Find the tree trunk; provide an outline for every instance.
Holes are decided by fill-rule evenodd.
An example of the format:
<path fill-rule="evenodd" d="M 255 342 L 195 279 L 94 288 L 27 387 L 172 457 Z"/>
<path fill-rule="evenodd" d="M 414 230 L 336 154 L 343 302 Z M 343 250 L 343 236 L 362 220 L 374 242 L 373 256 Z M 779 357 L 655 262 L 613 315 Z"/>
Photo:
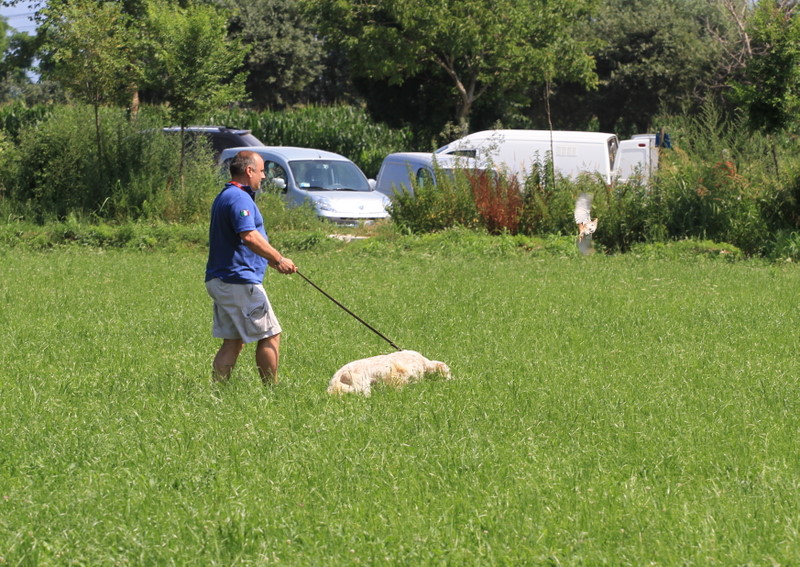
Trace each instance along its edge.
<path fill-rule="evenodd" d="M 140 101 L 138 89 L 137 87 L 134 91 L 131 99 L 129 115 L 131 120 L 134 121 L 137 119 L 140 105 Z"/>
<path fill-rule="evenodd" d="M 102 164 L 103 153 L 102 146 L 102 141 L 100 125 L 99 109 L 99 105 L 95 103 L 94 108 L 95 126 L 96 136 L 96 140 L 98 160 L 98 164 Z"/>
<path fill-rule="evenodd" d="M 773 141 L 771 144 L 772 155 L 774 163 L 775 170 L 776 176 L 779 176 L 779 165 L 777 152 L 776 143 Z"/>

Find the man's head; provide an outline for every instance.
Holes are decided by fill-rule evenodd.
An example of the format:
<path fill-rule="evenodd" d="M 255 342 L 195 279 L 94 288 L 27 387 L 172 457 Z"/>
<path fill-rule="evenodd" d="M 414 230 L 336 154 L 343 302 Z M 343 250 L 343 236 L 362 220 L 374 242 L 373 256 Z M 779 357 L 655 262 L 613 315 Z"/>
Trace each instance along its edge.
<path fill-rule="evenodd" d="M 256 192 L 260 187 L 261 181 L 265 178 L 264 163 L 263 159 L 258 153 L 244 149 L 237 154 L 230 163 L 229 168 L 232 180 L 248 186 Z"/>

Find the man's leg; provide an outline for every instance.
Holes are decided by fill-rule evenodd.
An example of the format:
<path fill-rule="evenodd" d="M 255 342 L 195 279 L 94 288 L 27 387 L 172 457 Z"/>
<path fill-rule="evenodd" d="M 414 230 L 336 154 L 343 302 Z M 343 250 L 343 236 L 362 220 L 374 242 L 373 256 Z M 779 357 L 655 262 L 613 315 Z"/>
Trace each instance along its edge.
<path fill-rule="evenodd" d="M 213 361 L 213 379 L 216 381 L 224 381 L 228 379 L 241 351 L 242 351 L 244 344 L 241 339 L 224 339 L 222 344 Z"/>
<path fill-rule="evenodd" d="M 280 333 L 258 341 L 255 354 L 256 362 L 262 381 L 266 384 L 278 384 L 278 378 L 279 351 L 280 341 Z"/>

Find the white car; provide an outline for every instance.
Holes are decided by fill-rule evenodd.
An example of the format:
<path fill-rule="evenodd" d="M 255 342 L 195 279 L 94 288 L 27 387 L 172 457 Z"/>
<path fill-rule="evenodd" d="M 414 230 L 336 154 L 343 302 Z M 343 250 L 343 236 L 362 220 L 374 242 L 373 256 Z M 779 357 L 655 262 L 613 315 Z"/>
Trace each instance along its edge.
<path fill-rule="evenodd" d="M 376 179 L 376 190 L 390 197 L 396 193 L 407 192 L 413 195 L 414 187 L 426 184 L 436 184 L 436 174 L 451 176 L 456 169 L 482 169 L 476 160 L 468 157 L 448 155 L 436 155 L 431 153 L 417 152 L 401 152 L 391 154 L 384 158 Z"/>
<path fill-rule="evenodd" d="M 268 183 L 281 191 L 288 206 L 301 206 L 307 203 L 311 205 L 319 217 L 340 225 L 355 226 L 390 217 L 387 209 L 391 199 L 375 190 L 375 181 L 367 178 L 364 174 L 352 161 L 338 154 L 322 150 L 307 148 L 271 146 L 227 148 L 220 154 L 220 165 L 226 169 L 232 159 L 239 151 L 248 150 L 256 152 L 264 159 L 266 176 L 261 188 L 269 190 Z"/>

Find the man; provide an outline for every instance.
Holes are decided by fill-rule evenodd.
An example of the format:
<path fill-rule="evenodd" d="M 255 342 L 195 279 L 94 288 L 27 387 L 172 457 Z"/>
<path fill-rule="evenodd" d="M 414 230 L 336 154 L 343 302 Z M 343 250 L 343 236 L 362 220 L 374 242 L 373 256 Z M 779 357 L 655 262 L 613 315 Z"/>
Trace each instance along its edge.
<path fill-rule="evenodd" d="M 226 184 L 212 205 L 209 235 L 209 253 L 206 271 L 206 288 L 214 303 L 213 336 L 224 340 L 212 363 L 214 380 L 223 381 L 229 377 L 245 343 L 257 342 L 255 358 L 262 381 L 266 384 L 278 382 L 279 351 L 281 328 L 262 285 L 265 269 L 269 265 L 286 275 L 297 271 L 295 264 L 269 244 L 262 217 L 254 199 L 265 176 L 263 158 L 253 151 L 240 151 L 230 164 L 231 181 Z"/>

